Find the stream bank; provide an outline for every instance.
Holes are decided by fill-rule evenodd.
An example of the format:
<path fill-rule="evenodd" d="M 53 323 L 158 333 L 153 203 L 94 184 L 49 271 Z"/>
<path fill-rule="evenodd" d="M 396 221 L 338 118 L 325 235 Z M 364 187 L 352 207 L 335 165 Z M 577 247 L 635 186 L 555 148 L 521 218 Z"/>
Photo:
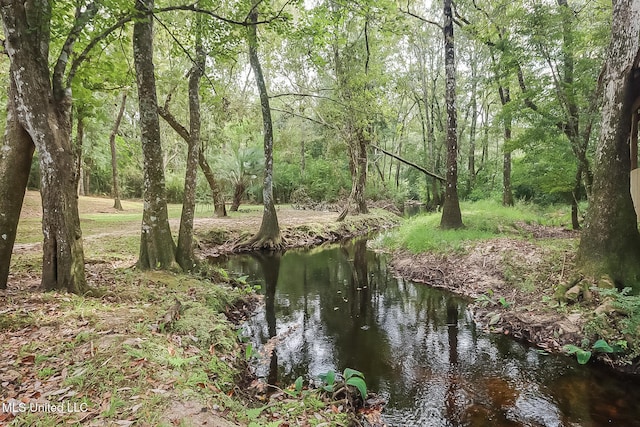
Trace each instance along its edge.
<path fill-rule="evenodd" d="M 584 278 L 576 271 L 574 263 L 580 233 L 565 228 L 536 225 L 517 224 L 527 236 L 498 237 L 466 244 L 464 248 L 456 252 L 415 254 L 403 249 L 393 252 L 392 269 L 403 278 L 455 293 L 474 300 L 470 307 L 477 323 L 487 331 L 507 335 L 550 353 L 567 353 L 565 346 L 575 346 L 587 350 L 598 340 L 603 339 L 609 343 L 622 343 L 629 348 L 621 354 L 599 353 L 593 352 L 591 359 L 596 360 L 616 373 L 638 375 L 639 369 L 635 347 L 636 337 L 623 332 L 624 314 L 609 306 L 612 298 L 595 290 L 594 286 L 603 279 Z M 584 288 L 592 290 L 580 294 L 575 300 L 567 299 L 565 291 L 579 281 Z"/>

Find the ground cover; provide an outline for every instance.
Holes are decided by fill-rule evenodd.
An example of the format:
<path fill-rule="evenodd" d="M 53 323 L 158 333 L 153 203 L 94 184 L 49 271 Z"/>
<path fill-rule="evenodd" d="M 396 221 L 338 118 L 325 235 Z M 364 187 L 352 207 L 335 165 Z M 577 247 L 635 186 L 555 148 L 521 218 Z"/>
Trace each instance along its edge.
<path fill-rule="evenodd" d="M 209 425 L 223 427 L 242 425 L 349 425 L 348 406 L 340 400 L 332 401 L 304 385 L 273 393 L 247 373 L 247 358 L 254 356 L 238 334 L 238 323 L 260 302 L 252 288 L 221 270 L 211 268 L 205 275 L 193 276 L 162 272 L 140 272 L 134 268 L 138 250 L 142 203 L 137 201 L 123 201 L 124 211 L 115 211 L 109 198 L 81 197 L 79 201 L 85 246 L 87 278 L 94 293 L 85 296 L 40 292 L 38 288 L 41 263 L 39 194 L 30 191 L 26 198 L 7 290 L 0 292 L 0 386 L 0 425 L 23 426 L 56 426 L 60 424 L 102 426 Z M 306 246 L 366 232 L 398 222 L 397 217 L 380 211 L 336 224 L 334 212 L 301 211 L 282 206 L 278 212 L 288 246 Z M 233 250 L 233 243 L 257 231 L 260 224 L 262 208 L 251 206 L 222 219 L 211 217 L 212 207 L 198 208 L 196 224 L 200 253 L 210 257 Z M 177 230 L 178 206 L 169 206 L 172 228 Z"/>

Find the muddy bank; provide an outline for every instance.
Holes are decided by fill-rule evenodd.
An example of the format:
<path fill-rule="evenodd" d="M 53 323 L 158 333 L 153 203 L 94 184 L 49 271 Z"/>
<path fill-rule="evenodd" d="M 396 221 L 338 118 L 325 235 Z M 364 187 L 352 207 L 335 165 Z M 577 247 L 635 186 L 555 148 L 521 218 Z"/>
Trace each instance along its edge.
<path fill-rule="evenodd" d="M 401 218 L 383 209 L 374 209 L 368 214 L 349 216 L 340 222 L 336 221 L 337 216 L 336 212 L 322 211 L 313 211 L 289 209 L 278 209 L 278 217 L 285 247 L 287 249 L 318 246 L 325 243 L 335 242 L 390 228 L 399 224 Z M 201 220 L 197 221 L 197 227 L 198 253 L 204 258 L 214 258 L 224 254 L 236 253 L 242 250 L 238 246 L 253 236 L 259 229 L 261 222 L 261 216 L 253 216 L 247 218 L 230 220 L 223 218 Z"/>
<path fill-rule="evenodd" d="M 399 276 L 413 281 L 448 290 L 473 301 L 469 306 L 477 323 L 487 331 L 511 336 L 548 352 L 562 353 L 565 345 L 584 346 L 583 340 L 594 341 L 593 331 L 587 331 L 589 322 L 596 318 L 595 310 L 604 303 L 595 291 L 589 301 L 558 302 L 558 290 L 575 278 L 574 261 L 579 236 L 575 232 L 547 227 L 538 227 L 528 240 L 503 237 L 471 244 L 462 253 L 450 254 L 413 254 L 406 251 L 399 251 L 393 254 L 391 266 Z M 608 354 L 594 354 L 593 358 L 617 372 L 628 374 L 639 374 L 639 367 L 626 357 Z"/>

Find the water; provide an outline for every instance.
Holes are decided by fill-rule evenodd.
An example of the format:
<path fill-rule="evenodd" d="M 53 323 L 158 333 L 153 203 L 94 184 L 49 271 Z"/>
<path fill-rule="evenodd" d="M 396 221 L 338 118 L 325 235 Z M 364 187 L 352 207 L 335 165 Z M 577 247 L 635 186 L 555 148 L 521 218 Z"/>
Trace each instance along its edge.
<path fill-rule="evenodd" d="M 232 257 L 225 263 L 230 271 L 249 276 L 249 281 L 261 284 L 266 303 L 245 326 L 256 348 L 275 347 L 272 355 L 260 361 L 255 367 L 258 375 L 270 383 L 287 387 L 299 375 L 312 379 L 331 369 L 341 371 L 348 366 L 364 373 L 368 387 L 388 400 L 383 415 L 384 422 L 393 426 L 640 426 L 640 386 L 630 379 L 620 379 L 592 366 L 583 367 L 567 357 L 543 355 L 535 350 L 502 336 L 484 333 L 476 328 L 463 300 L 448 293 L 394 278 L 383 257 L 366 249 L 366 241 L 360 240 L 343 245 L 271 255 L 258 254 Z"/>

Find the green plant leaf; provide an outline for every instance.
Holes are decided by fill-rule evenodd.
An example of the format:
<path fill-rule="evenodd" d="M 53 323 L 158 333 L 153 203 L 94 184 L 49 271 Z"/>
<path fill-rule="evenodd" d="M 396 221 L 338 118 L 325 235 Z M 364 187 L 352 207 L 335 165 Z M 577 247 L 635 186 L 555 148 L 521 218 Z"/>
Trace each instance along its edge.
<path fill-rule="evenodd" d="M 344 372 L 343 370 L 343 375 L 346 381 L 353 377 L 359 377 L 363 379 L 364 379 L 364 375 L 359 371 L 349 368 L 345 368 Z"/>
<path fill-rule="evenodd" d="M 580 349 L 576 352 L 576 354 L 577 360 L 579 364 L 583 365 L 587 363 L 590 359 L 592 354 L 591 351 L 587 351 Z"/>
<path fill-rule="evenodd" d="M 574 354 L 580 350 L 581 350 L 580 348 L 574 345 L 565 345 L 564 347 L 563 345 L 563 350 L 569 355 L 570 355 Z"/>
<path fill-rule="evenodd" d="M 335 378 L 336 374 L 333 370 L 331 370 L 324 374 L 320 374 L 319 377 L 325 384 L 329 386 L 333 386 L 335 382 Z M 332 390 L 327 390 L 330 391 L 334 391 Z"/>
<path fill-rule="evenodd" d="M 295 380 L 295 389 L 297 393 L 300 393 L 302 391 L 303 383 L 303 378 L 304 377 L 300 376 Z"/>
<path fill-rule="evenodd" d="M 592 347 L 593 351 L 596 352 L 609 353 L 613 353 L 614 349 L 604 340 L 600 339 L 596 341 Z"/>
<path fill-rule="evenodd" d="M 359 391 L 364 401 L 365 398 L 366 400 L 367 393 L 367 389 L 365 381 L 360 377 L 355 376 L 351 376 L 346 382 L 347 385 L 356 387 Z"/>

